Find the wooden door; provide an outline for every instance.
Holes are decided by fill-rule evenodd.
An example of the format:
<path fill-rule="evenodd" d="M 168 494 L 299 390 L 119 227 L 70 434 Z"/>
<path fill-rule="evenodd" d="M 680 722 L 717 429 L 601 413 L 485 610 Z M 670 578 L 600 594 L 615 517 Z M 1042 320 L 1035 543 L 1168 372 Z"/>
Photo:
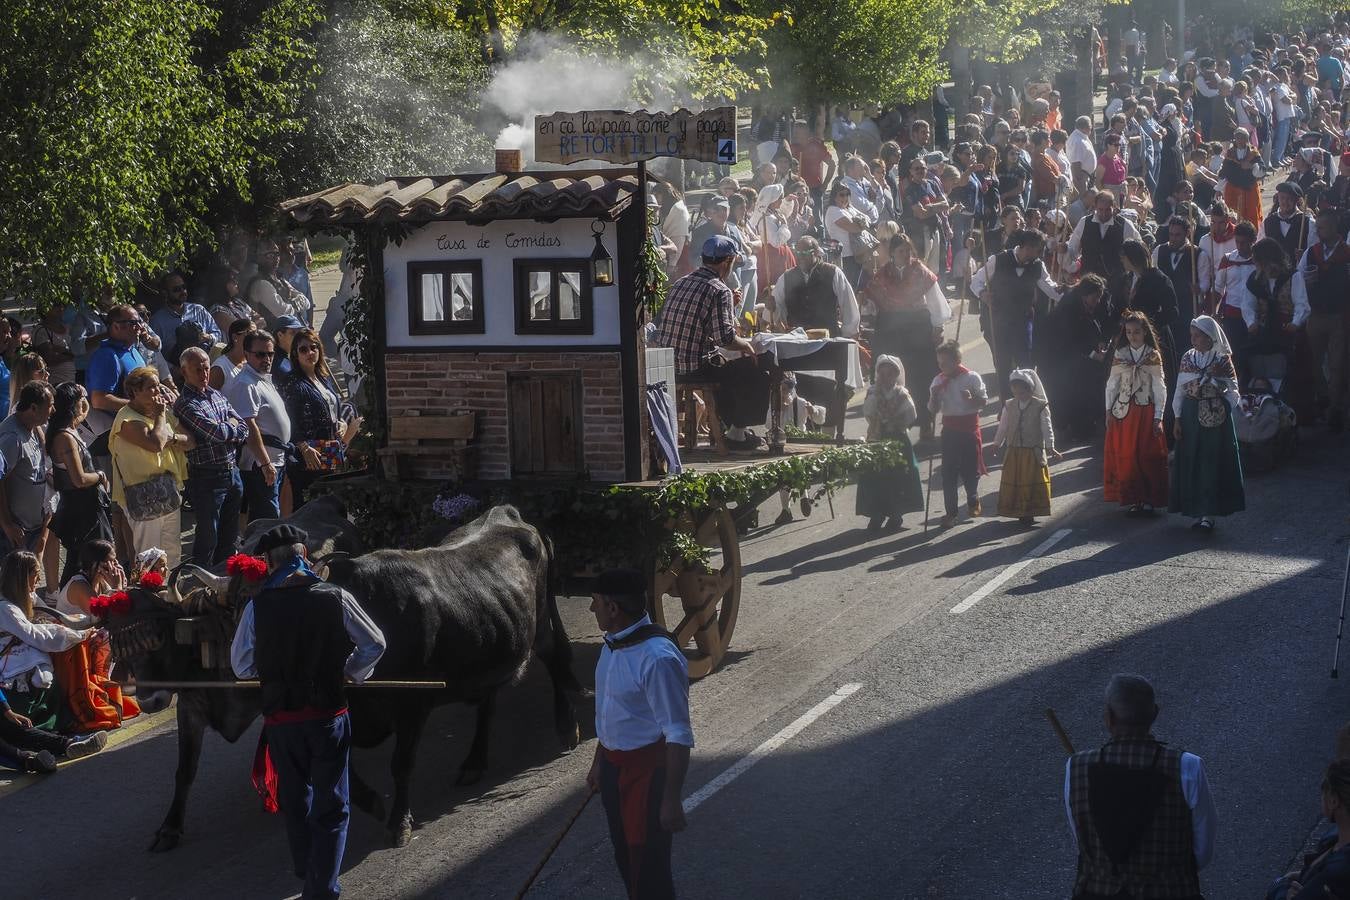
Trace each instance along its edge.
<path fill-rule="evenodd" d="M 584 471 L 580 376 L 574 373 L 542 374 L 510 374 L 508 407 L 512 476 L 544 476 L 577 474 Z"/>

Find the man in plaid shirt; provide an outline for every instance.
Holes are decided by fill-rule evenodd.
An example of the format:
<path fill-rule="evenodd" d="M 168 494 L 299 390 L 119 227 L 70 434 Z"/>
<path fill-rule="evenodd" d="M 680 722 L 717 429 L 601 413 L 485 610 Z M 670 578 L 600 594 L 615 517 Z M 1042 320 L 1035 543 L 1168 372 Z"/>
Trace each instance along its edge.
<path fill-rule="evenodd" d="M 1072 835 L 1078 848 L 1078 867 L 1073 897 L 1077 900 L 1112 900 L 1123 896 L 1145 900 L 1202 900 L 1198 871 L 1211 861 L 1215 843 L 1216 811 L 1201 758 L 1156 740 L 1151 729 L 1159 711 L 1151 683 L 1138 675 L 1116 674 L 1107 687 L 1105 720 L 1112 739 L 1102 748 L 1077 752 L 1066 764 L 1064 798 Z"/>
<path fill-rule="evenodd" d="M 771 372 L 757 361 L 752 343 L 735 332 L 735 312 L 738 296 L 724 283 L 737 262 L 736 242 L 721 234 L 708 237 L 701 247 L 702 267 L 671 285 L 652 344 L 674 349 L 676 374 L 680 380 L 717 382 L 720 387 L 717 394 L 718 413 L 727 426 L 727 440 L 735 449 L 754 449 L 763 441 L 745 428 L 766 422 Z M 744 355 L 726 362 L 715 352 L 720 348 L 738 350 Z"/>
<path fill-rule="evenodd" d="M 194 347 L 183 352 L 180 362 L 184 378 L 183 389 L 174 405 L 174 412 L 180 422 L 196 440 L 196 447 L 187 453 L 189 468 L 185 489 L 197 521 L 191 561 L 207 568 L 227 558 L 235 549 L 243 490 L 241 477 L 236 462 L 238 451 L 247 438 L 247 428 L 223 395 L 208 385 L 210 359 L 202 349 Z"/>

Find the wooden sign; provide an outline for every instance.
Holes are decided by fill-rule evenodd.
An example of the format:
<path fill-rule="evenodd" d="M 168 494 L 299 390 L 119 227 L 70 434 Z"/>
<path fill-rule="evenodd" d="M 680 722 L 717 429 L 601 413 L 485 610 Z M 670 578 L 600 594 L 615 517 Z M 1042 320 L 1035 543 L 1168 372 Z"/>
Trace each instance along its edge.
<path fill-rule="evenodd" d="M 671 157 L 729 165 L 736 163 L 736 108 L 729 106 L 696 113 L 681 109 L 673 113 L 638 111 L 584 111 L 535 117 L 535 160 L 542 162 L 568 164 L 585 160 L 598 160 L 615 163 L 629 163 L 661 157 Z"/>

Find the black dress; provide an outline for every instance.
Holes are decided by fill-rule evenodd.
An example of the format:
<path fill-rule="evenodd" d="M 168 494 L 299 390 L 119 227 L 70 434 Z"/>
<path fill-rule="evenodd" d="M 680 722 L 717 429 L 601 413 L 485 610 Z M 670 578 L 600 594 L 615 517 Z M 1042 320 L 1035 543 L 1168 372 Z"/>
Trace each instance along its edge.
<path fill-rule="evenodd" d="M 1169 208 L 1168 202 L 1178 183 L 1185 179 L 1185 169 L 1183 155 L 1179 145 L 1180 131 L 1176 119 L 1171 119 L 1164 126 L 1164 134 L 1159 151 L 1159 166 L 1154 195 L 1154 208 L 1157 212 L 1159 222 L 1166 222 L 1166 212 Z"/>
<path fill-rule="evenodd" d="M 73 484 L 68 469 L 53 466 L 54 485 L 59 495 L 58 506 L 51 523 L 50 528 L 66 551 L 66 559 L 61 578 L 62 585 L 79 570 L 80 549 L 91 540 L 113 541 L 108 494 L 101 484 L 81 488 Z M 86 445 L 72 428 L 65 430 L 75 441 L 84 471 L 89 472 L 95 471 L 92 457 Z"/>
<path fill-rule="evenodd" d="M 1100 360 L 1091 360 L 1091 353 L 1109 343 L 1110 338 L 1104 326 L 1101 305 L 1090 311 L 1084 306 L 1079 287 L 1064 296 L 1044 320 L 1036 356 L 1051 407 L 1055 428 L 1087 438 L 1103 419 L 1105 383 L 1108 373 L 1107 356 Z"/>

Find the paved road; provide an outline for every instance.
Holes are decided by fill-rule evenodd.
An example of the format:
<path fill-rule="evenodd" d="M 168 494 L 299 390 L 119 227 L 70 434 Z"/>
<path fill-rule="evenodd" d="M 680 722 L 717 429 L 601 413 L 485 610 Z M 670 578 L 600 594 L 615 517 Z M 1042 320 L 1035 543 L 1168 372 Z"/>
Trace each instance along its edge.
<path fill-rule="evenodd" d="M 1249 481 L 1249 511 L 1224 521 L 1210 540 L 1197 539 L 1177 517 L 1130 521 L 1100 501 L 1100 447 L 1076 447 L 1054 468 L 1056 518 L 1029 532 L 991 517 L 944 532 L 867 533 L 852 513 L 852 491 L 794 524 L 750 536 L 743 547 L 747 577 L 733 654 L 722 670 L 691 689 L 697 747 L 688 786 L 696 792 L 767 741 L 776 748 L 700 804 L 675 847 L 683 895 L 703 897 L 1066 897 L 1074 861 L 1060 796 L 1063 754 L 1041 713 L 1054 706 L 1078 747 L 1101 743 L 1100 695 L 1111 672 L 1146 672 L 1162 692 L 1159 735 L 1206 757 L 1221 817 L 1219 850 L 1204 879 L 1208 897 L 1253 897 L 1291 856 L 1317 815 L 1317 783 L 1335 727 L 1346 718 L 1345 688 L 1328 678 L 1347 528 L 1343 441 L 1309 430 L 1297 464 Z M 72 854 L 29 854 L 6 874 L 6 894 L 14 897 L 265 898 L 293 895 L 280 820 L 262 813 L 247 779 L 257 727 L 233 747 L 209 735 L 181 849 L 165 856 L 143 853 L 171 795 L 176 738 L 168 721 L 44 781 L 0 783 L 4 822 L 22 840 L 68 847 Z M 421 826 L 408 849 L 386 850 L 378 823 L 356 814 L 343 882 L 350 897 L 509 897 L 578 802 L 594 739 L 561 757 L 552 736 L 546 680 L 534 671 L 523 685 L 504 693 L 489 779 L 472 789 L 452 786 L 473 723 L 464 709 L 438 712 L 421 749 L 414 797 Z M 530 895 L 538 897 L 620 897 L 601 812 L 596 805 L 583 815 Z M 583 598 L 562 602 L 583 679 L 592 671 L 600 640 Z M 388 749 L 357 753 L 354 764 L 388 791 Z M 852 684 L 856 691 L 822 710 L 821 703 Z M 979 600 L 959 615 L 950 611 L 975 595 Z M 988 367 L 982 348 L 970 360 Z"/>

